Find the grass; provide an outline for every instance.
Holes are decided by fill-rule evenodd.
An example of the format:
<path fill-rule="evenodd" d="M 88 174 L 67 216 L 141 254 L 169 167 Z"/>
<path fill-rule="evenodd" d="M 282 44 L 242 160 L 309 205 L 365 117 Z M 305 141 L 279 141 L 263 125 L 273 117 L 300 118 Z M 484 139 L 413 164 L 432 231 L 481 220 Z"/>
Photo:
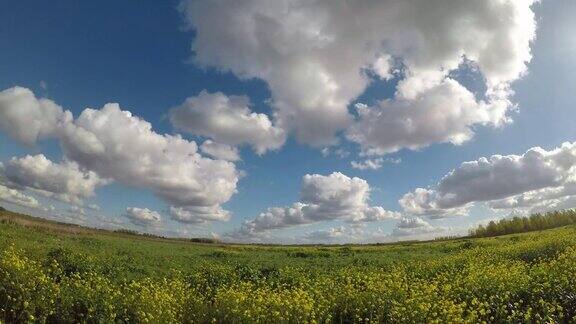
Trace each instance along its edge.
<path fill-rule="evenodd" d="M 464 238 L 425 242 L 415 242 L 380 245 L 315 246 L 234 245 L 215 242 L 201 243 L 98 230 L 47 221 L 0 210 L 0 317 L 7 322 L 43 321 L 52 322 L 334 322 L 431 322 L 576 321 L 576 227 L 568 226 L 542 231 L 487 238 Z"/>
<path fill-rule="evenodd" d="M 359 245 L 335 246 L 317 245 L 295 246 L 255 245 L 240 245 L 217 243 L 200 243 L 183 240 L 135 235 L 130 233 L 97 230 L 69 224 L 59 223 L 4 211 L 0 216 L 0 249 L 5 249 L 10 245 L 25 252 L 26 256 L 36 260 L 45 260 L 51 251 L 60 250 L 65 251 L 70 255 L 84 255 L 90 259 L 94 267 L 100 268 L 104 265 L 124 277 L 132 278 L 157 275 L 162 277 L 173 270 L 184 271 L 195 268 L 201 268 L 214 263 L 223 264 L 240 264 L 258 267 L 280 267 L 287 264 L 293 266 L 325 268 L 344 267 L 350 264 L 367 263 L 382 267 L 402 261 L 427 259 L 440 257 L 467 240 L 454 240 L 444 244 L 437 244 L 433 242 L 408 242 L 378 245 Z"/>

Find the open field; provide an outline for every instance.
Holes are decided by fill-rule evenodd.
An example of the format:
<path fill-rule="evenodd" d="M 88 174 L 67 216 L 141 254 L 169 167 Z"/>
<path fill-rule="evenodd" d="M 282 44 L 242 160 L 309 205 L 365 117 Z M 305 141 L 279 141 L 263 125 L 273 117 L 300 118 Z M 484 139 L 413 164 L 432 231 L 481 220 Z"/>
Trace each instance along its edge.
<path fill-rule="evenodd" d="M 488 238 L 460 239 L 432 242 L 361 246 L 272 246 L 208 244 L 139 236 L 95 230 L 43 221 L 2 211 L 0 227 L 0 316 L 7 322 L 45 321 L 52 322 L 321 322 L 431 322 L 576 321 L 576 227 L 571 226 L 542 231 Z"/>

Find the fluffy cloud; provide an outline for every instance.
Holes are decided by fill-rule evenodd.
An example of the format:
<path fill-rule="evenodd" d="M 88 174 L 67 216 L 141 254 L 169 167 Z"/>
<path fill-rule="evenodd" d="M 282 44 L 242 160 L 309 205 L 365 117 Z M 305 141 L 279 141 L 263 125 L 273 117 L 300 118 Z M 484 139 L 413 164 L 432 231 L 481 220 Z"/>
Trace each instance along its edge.
<path fill-rule="evenodd" d="M 417 228 L 426 227 L 430 226 L 428 222 L 427 222 L 421 218 L 417 217 L 413 217 L 415 218 L 402 218 L 400 222 L 397 224 L 397 228 L 404 229 L 413 228 Z"/>
<path fill-rule="evenodd" d="M 473 125 L 500 125 L 508 121 L 505 112 L 514 106 L 508 100 L 510 83 L 522 76 L 531 57 L 530 42 L 534 38 L 536 25 L 531 6 L 533 1 L 498 0 L 472 1 L 447 0 L 440 3 L 414 0 L 349 2 L 284 0 L 271 2 L 263 0 L 209 1 L 182 0 L 181 7 L 186 23 L 196 32 L 192 47 L 197 65 L 232 72 L 243 79 L 258 78 L 266 82 L 272 93 L 272 104 L 277 125 L 295 134 L 300 141 L 314 145 L 334 144 L 336 133 L 349 127 L 354 121 L 347 109 L 349 104 L 362 93 L 373 80 L 372 75 L 384 80 L 392 78 L 392 70 L 398 67 L 402 70 L 397 74 L 400 78 L 395 97 L 374 107 L 360 110 L 360 118 L 348 132 L 348 138 L 360 144 L 364 151 L 379 154 L 395 151 L 401 148 L 419 148 L 435 142 L 461 143 L 471 137 Z M 474 65 L 485 79 L 487 91 L 478 95 L 486 99 L 478 101 L 473 94 L 449 76 L 467 63 Z"/>
<path fill-rule="evenodd" d="M 225 144 L 217 143 L 211 140 L 205 140 L 200 147 L 200 149 L 204 154 L 217 159 L 228 161 L 238 161 L 241 159 L 237 148 L 230 146 Z"/>
<path fill-rule="evenodd" d="M 350 152 L 343 148 L 337 148 L 325 147 L 320 150 L 323 157 L 335 156 L 341 159 L 343 159 L 347 157 L 351 154 Z"/>
<path fill-rule="evenodd" d="M 576 179 L 572 179 L 567 182 L 559 186 L 530 191 L 503 199 L 491 201 L 487 204 L 490 208 L 497 209 L 512 210 L 523 213 L 545 212 L 547 211 L 565 209 L 576 208 Z"/>
<path fill-rule="evenodd" d="M 305 234 L 304 239 L 315 242 L 332 242 L 347 236 L 346 232 L 345 227 L 342 226 L 338 227 L 333 227 L 326 230 L 319 230 L 310 232 Z"/>
<path fill-rule="evenodd" d="M 379 243 L 389 241 L 390 235 L 386 233 L 380 228 L 379 228 L 374 231 L 367 231 L 364 223 L 355 223 L 348 226 L 331 227 L 327 229 L 316 230 L 305 233 L 300 237 L 295 237 L 295 241 L 291 243 L 300 243 L 303 241 L 311 243 L 329 244 L 352 243 Z"/>
<path fill-rule="evenodd" d="M 53 136 L 59 139 L 68 164 L 64 165 L 52 164 L 45 161 L 43 170 L 37 170 L 40 166 L 32 163 L 20 168 L 24 171 L 17 178 L 29 186 L 44 190 L 48 189 L 63 192 L 70 191 L 78 197 L 83 197 L 89 194 L 93 188 L 85 182 L 80 187 L 67 182 L 67 177 L 76 178 L 82 173 L 90 179 L 89 184 L 96 182 L 96 174 L 102 178 L 114 180 L 129 186 L 148 189 L 171 205 L 186 210 L 192 215 L 196 212 L 198 219 L 220 219 L 227 218 L 228 213 L 221 209 L 220 205 L 229 200 L 236 190 L 239 173 L 232 162 L 202 157 L 195 142 L 183 139 L 179 136 L 163 135 L 154 132 L 151 124 L 120 108 L 119 104 L 107 104 L 101 110 L 85 109 L 76 120 L 72 120 L 71 114 L 66 111 L 61 114 L 67 118 L 54 119 L 51 113 L 43 113 L 42 110 L 54 110 L 51 105 L 38 105 L 44 100 L 8 100 L 12 97 L 17 98 L 20 93 L 24 93 L 28 97 L 34 98 L 30 91 L 22 88 L 15 88 L 4 91 L 0 114 L 6 115 L 19 110 L 34 112 L 35 123 L 41 125 L 54 125 L 54 120 L 59 120 L 55 129 L 48 127 L 31 137 L 23 137 L 18 133 L 2 128 L 9 135 L 17 139 L 23 138 L 32 141 L 44 136 Z M 29 128 L 30 119 L 14 118 L 10 122 L 14 130 Z M 57 177 L 59 182 L 53 184 L 47 177 Z"/>
<path fill-rule="evenodd" d="M 347 243 L 353 242 L 362 244 L 371 243 L 379 243 L 390 242 L 400 240 L 411 240 L 430 239 L 436 236 L 449 234 L 452 235 L 460 234 L 452 228 L 446 228 L 432 225 L 418 217 L 403 217 L 396 225 L 391 233 L 381 228 L 371 229 L 366 228 L 363 224 L 352 224 L 352 226 L 341 226 L 307 232 L 303 236 L 296 238 L 293 242 L 289 241 L 286 243 L 298 243 L 303 241 L 311 243 L 326 243 L 330 244 Z M 263 241 L 271 239 L 269 238 L 255 237 Z"/>
<path fill-rule="evenodd" d="M 228 221 L 230 218 L 230 213 L 219 206 L 210 206 L 204 207 L 201 206 L 197 207 L 188 207 L 186 208 L 170 207 L 170 214 L 172 219 L 182 223 L 197 224 L 205 223 L 211 221 Z"/>
<path fill-rule="evenodd" d="M 336 172 L 326 176 L 316 174 L 303 176 L 300 201 L 288 207 L 271 207 L 252 220 L 245 222 L 239 230 L 236 236 L 245 236 L 270 230 L 311 223 L 334 220 L 346 220 L 350 222 L 370 222 L 399 217 L 399 213 L 386 210 L 379 206 L 369 206 L 370 187 L 366 181 L 357 177 L 351 178 Z"/>
<path fill-rule="evenodd" d="M 358 226 L 362 224 L 352 224 L 352 226 L 343 226 L 333 227 L 326 229 L 316 230 L 305 233 L 301 236 L 295 237 L 293 242 L 286 242 L 289 243 L 296 243 L 296 244 L 304 242 L 316 244 L 331 244 L 354 243 L 381 243 L 389 240 L 390 235 L 385 233 L 380 229 L 373 231 L 366 231 L 364 226 Z"/>
<path fill-rule="evenodd" d="M 62 138 L 62 145 L 67 157 L 88 169 L 93 170 L 103 177 L 110 178 L 130 186 L 149 189 L 170 204 L 193 212 L 198 209 L 220 211 L 219 205 L 227 201 L 235 192 L 239 175 L 233 163 L 202 157 L 198 152 L 196 143 L 185 140 L 178 136 L 161 135 L 153 131 L 151 124 L 123 110 L 116 104 L 107 104 L 101 110 L 87 109 L 71 124 L 67 125 Z M 206 214 L 199 214 L 198 218 L 205 218 Z M 219 215 L 210 215 L 210 217 L 219 217 Z"/>
<path fill-rule="evenodd" d="M 484 101 L 477 102 L 473 94 L 453 79 L 447 78 L 433 87 L 409 99 L 405 98 L 381 101 L 377 106 L 371 107 L 360 104 L 356 105 L 359 116 L 359 120 L 347 131 L 347 138 L 361 145 L 364 153 L 369 154 L 383 154 L 395 152 L 403 148 L 418 149 L 428 146 L 434 143 L 447 142 L 458 145 L 472 138 L 474 133 L 472 127 L 476 125 L 492 125 L 497 126 L 507 122 L 506 112 L 511 103 L 505 98 L 488 103 Z"/>
<path fill-rule="evenodd" d="M 403 217 L 396 227 L 393 231 L 392 235 L 397 236 L 414 236 L 426 234 L 432 234 L 441 232 L 444 230 L 443 228 L 435 227 L 431 225 L 427 222 L 421 218 L 417 217 L 413 217 L 409 218 Z"/>
<path fill-rule="evenodd" d="M 564 143 L 561 147 L 548 151 L 538 147 L 530 149 L 522 155 L 495 155 L 490 157 L 464 163 L 449 173 L 432 189 L 419 188 L 405 195 L 400 201 L 405 211 L 415 214 L 440 215 L 465 207 L 474 202 L 487 202 L 494 208 L 504 208 L 527 207 L 549 200 L 570 196 L 576 193 L 574 186 L 576 167 L 576 143 Z"/>
<path fill-rule="evenodd" d="M 4 132 L 16 140 L 27 145 L 34 145 L 39 138 L 52 137 L 56 134 L 60 126 L 70 122 L 72 118 L 71 113 L 64 110 L 52 101 L 44 98 L 39 99 L 28 89 L 20 87 L 13 87 L 0 92 L 0 131 Z"/>
<path fill-rule="evenodd" d="M 161 217 L 159 213 L 146 208 L 128 207 L 124 215 L 126 217 L 135 225 L 146 226 L 157 224 L 161 221 Z"/>
<path fill-rule="evenodd" d="M 262 154 L 269 150 L 275 150 L 282 146 L 285 140 L 284 130 L 274 126 L 266 115 L 253 112 L 249 109 L 250 104 L 248 98 L 244 96 L 227 96 L 219 92 L 213 93 L 202 91 L 198 96 L 187 98 L 183 104 L 171 110 L 169 114 L 171 123 L 177 128 L 193 134 L 208 137 L 217 142 L 234 146 L 244 144 L 251 145 L 258 154 Z"/>
<path fill-rule="evenodd" d="M 375 170 L 379 169 L 383 166 L 384 160 L 383 158 L 378 158 L 374 159 L 366 159 L 368 160 L 357 162 L 359 161 L 351 161 L 351 166 L 356 169 L 363 170 Z"/>
<path fill-rule="evenodd" d="M 385 162 L 386 163 L 397 164 L 401 163 L 402 160 L 399 158 L 370 158 L 363 161 L 351 161 L 350 165 L 351 163 L 352 168 L 362 170 L 376 170 L 381 169 Z"/>
<path fill-rule="evenodd" d="M 94 191 L 97 187 L 106 183 L 106 181 L 100 178 L 96 173 L 91 171 L 81 170 L 76 162 L 65 161 L 61 163 L 55 163 L 46 158 L 43 154 L 33 156 L 29 155 L 22 158 L 13 158 L 3 166 L 0 165 L 0 172 L 5 180 L 6 180 L 13 186 L 38 192 L 46 196 L 52 197 L 70 203 L 77 204 L 81 204 L 83 200 L 94 195 Z"/>
<path fill-rule="evenodd" d="M 34 197 L 24 194 L 18 190 L 4 186 L 4 185 L 0 184 L 0 201 L 2 201 L 25 207 L 32 208 L 36 208 L 41 207 L 39 203 Z"/>

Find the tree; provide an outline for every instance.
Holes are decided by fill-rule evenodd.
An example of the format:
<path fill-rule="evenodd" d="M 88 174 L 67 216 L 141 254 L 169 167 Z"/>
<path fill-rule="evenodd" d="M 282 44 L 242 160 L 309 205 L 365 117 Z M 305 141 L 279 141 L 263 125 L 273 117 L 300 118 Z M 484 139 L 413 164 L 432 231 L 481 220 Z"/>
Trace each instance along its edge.
<path fill-rule="evenodd" d="M 526 217 L 505 218 L 498 221 L 491 221 L 485 226 L 481 225 L 469 231 L 471 237 L 486 237 L 540 230 L 569 225 L 576 224 L 576 209 L 569 209 L 569 210 L 549 212 L 545 214 L 536 213 Z"/>

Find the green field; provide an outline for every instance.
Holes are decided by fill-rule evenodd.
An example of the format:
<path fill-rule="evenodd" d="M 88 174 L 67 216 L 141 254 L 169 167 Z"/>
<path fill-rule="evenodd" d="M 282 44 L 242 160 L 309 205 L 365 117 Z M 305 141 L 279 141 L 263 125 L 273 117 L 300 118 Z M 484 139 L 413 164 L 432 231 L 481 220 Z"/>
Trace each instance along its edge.
<path fill-rule="evenodd" d="M 6 212 L 0 212 L 0 317 L 7 323 L 33 321 L 66 322 L 154 322 L 244 323 L 255 322 L 279 323 L 326 322 L 342 323 L 359 322 L 576 322 L 576 227 L 570 226 L 542 231 L 496 237 L 362 246 L 273 246 L 206 244 L 101 231 L 43 221 Z"/>

